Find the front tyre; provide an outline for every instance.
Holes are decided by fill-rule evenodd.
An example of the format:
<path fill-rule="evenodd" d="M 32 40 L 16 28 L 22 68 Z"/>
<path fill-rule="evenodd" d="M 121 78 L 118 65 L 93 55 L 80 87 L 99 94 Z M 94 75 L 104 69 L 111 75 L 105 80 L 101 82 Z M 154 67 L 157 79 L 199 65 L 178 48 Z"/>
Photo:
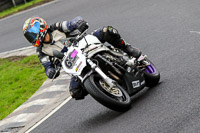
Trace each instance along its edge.
<path fill-rule="evenodd" d="M 146 60 L 151 63 L 149 64 L 151 65 L 146 66 L 144 73 L 144 76 L 147 88 L 148 87 L 152 87 L 156 86 L 159 82 L 160 78 L 160 73 L 153 63 L 148 59 Z"/>
<path fill-rule="evenodd" d="M 85 80 L 84 84 L 85 88 L 92 97 L 100 103 L 105 106 L 111 109 L 116 111 L 123 112 L 129 109 L 131 105 L 131 101 L 130 97 L 126 91 L 121 87 L 119 85 L 115 85 L 117 86 L 110 89 L 109 90 L 109 86 L 106 83 L 100 76 L 96 74 L 93 74 Z"/>

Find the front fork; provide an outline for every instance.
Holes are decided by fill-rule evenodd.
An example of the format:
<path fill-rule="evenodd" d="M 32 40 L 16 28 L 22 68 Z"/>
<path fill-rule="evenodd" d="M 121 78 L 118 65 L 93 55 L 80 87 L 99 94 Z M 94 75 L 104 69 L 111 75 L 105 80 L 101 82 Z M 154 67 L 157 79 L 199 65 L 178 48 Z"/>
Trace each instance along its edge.
<path fill-rule="evenodd" d="M 106 75 L 105 74 L 96 64 L 91 61 L 93 60 L 87 59 L 88 64 L 92 67 L 91 68 L 95 70 L 104 80 L 110 87 L 111 88 L 113 88 L 115 85 L 115 81 L 110 78 Z"/>

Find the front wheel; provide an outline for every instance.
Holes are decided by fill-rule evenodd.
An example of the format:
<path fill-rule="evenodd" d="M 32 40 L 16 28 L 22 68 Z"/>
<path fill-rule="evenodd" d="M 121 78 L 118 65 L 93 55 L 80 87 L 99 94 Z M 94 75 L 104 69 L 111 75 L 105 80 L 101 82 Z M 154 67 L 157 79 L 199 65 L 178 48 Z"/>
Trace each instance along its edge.
<path fill-rule="evenodd" d="M 129 109 L 131 105 L 131 101 L 130 97 L 126 91 L 121 87 L 117 84 L 115 87 L 111 88 L 109 88 L 109 87 L 105 81 L 98 75 L 97 74 L 93 74 L 85 80 L 84 84 L 85 88 L 92 97 L 100 103 L 105 106 L 111 109 L 116 111 L 123 112 Z"/>
<path fill-rule="evenodd" d="M 153 63 L 148 59 L 146 60 L 151 64 L 147 66 L 146 67 L 144 72 L 144 76 L 147 88 L 148 87 L 152 87 L 156 86 L 159 82 L 160 78 L 160 73 Z"/>

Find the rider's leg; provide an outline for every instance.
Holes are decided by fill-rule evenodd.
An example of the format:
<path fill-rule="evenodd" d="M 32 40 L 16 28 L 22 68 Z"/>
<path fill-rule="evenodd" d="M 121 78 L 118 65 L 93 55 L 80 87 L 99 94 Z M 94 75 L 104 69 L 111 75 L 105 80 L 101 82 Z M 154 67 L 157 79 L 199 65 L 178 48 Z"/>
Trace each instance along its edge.
<path fill-rule="evenodd" d="M 134 47 L 131 45 L 125 42 L 123 38 L 121 38 L 121 37 L 117 30 L 111 26 L 106 26 L 108 27 L 103 27 L 102 29 L 98 29 L 93 32 L 92 34 L 96 36 L 102 43 L 107 42 L 114 46 L 115 47 L 122 49 L 122 50 L 136 58 L 139 58 L 140 57 L 142 53 L 138 48 Z"/>

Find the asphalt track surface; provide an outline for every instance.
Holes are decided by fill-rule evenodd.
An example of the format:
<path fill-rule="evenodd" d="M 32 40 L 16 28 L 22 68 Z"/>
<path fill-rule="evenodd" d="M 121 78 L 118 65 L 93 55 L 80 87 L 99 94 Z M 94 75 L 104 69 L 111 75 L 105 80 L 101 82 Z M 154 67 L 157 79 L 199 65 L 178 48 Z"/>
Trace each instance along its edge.
<path fill-rule="evenodd" d="M 39 15 L 47 20 L 48 24 L 58 21 L 69 20 L 79 15 L 89 22 L 91 31 L 107 25 L 111 25 L 117 28 L 123 37 L 130 43 L 140 48 L 154 63 L 159 69 L 161 73 L 161 81 L 159 85 L 146 91 L 143 95 L 133 100 L 132 107 L 129 111 L 122 113 L 115 112 L 104 107 L 88 96 L 82 101 L 71 100 L 55 113 L 35 129 L 31 133 L 92 133 L 103 133 L 107 132 L 112 133 L 170 133 L 178 132 L 191 133 L 196 133 L 200 132 L 200 76 L 199 71 L 200 62 L 199 58 L 200 52 L 200 15 L 199 0 L 135 0 L 59 0 L 52 4 L 47 5 L 6 19 L 0 20 L 0 52 L 2 52 L 28 46 L 26 41 L 23 37 L 22 26 L 25 20 L 29 17 L 35 15 Z"/>

